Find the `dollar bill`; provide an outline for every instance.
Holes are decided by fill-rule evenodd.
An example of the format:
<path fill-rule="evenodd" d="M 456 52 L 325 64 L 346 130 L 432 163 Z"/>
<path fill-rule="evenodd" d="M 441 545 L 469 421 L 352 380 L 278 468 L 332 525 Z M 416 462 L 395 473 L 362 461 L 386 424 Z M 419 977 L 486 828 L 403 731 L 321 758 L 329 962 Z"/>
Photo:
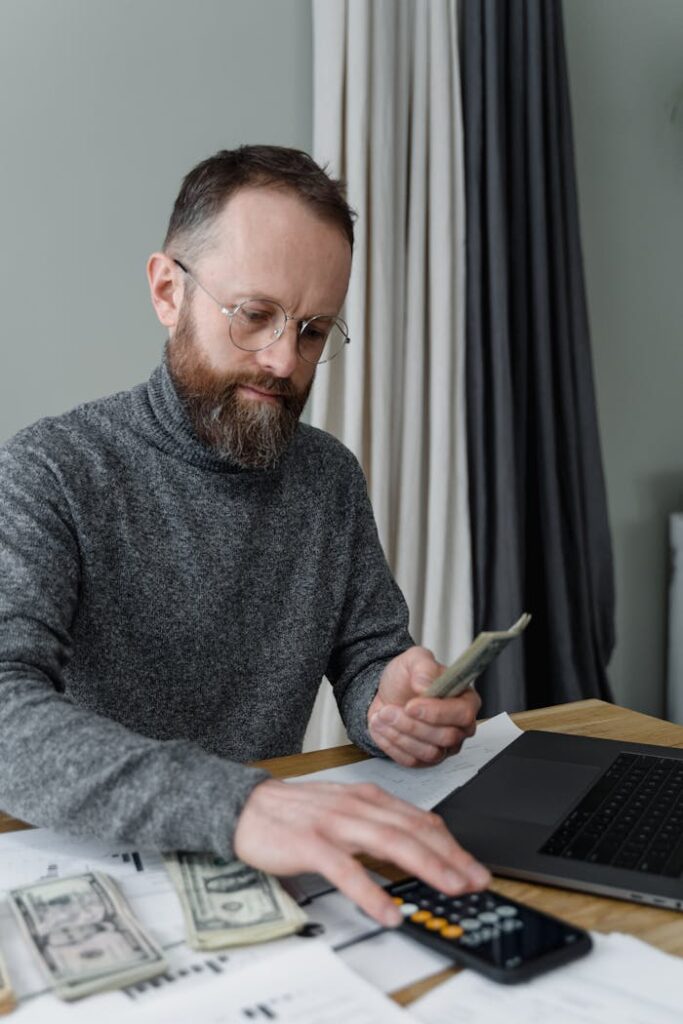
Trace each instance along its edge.
<path fill-rule="evenodd" d="M 180 851 L 166 856 L 165 861 L 171 878 L 179 896 L 185 919 L 188 943 L 193 949 L 204 950 L 261 942 L 294 933 L 307 921 L 306 915 L 273 877 L 236 860 L 231 861 L 212 855 Z"/>
<path fill-rule="evenodd" d="M 0 1014 L 4 1014 L 8 1013 L 16 1007 L 16 1002 L 15 995 L 12 988 L 6 966 L 0 955 Z"/>
<path fill-rule="evenodd" d="M 21 930 L 36 954 L 43 970 L 58 996 L 69 1001 L 97 992 L 126 987 L 164 972 L 168 967 L 161 951 L 136 921 L 124 898 L 110 877 L 93 872 L 77 876 L 45 881 L 10 890 L 8 898 Z"/>
<path fill-rule="evenodd" d="M 472 643 L 445 672 L 435 680 L 425 692 L 425 696 L 442 697 L 454 696 L 466 690 L 510 642 L 521 634 L 531 620 L 531 615 L 524 613 L 515 624 L 505 631 L 495 631 L 481 632 Z"/>

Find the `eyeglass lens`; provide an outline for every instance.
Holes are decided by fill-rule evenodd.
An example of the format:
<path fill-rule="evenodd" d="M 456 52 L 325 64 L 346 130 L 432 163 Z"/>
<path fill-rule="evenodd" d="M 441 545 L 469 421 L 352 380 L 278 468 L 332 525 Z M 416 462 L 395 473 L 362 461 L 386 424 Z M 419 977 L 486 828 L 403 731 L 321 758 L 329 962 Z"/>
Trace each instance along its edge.
<path fill-rule="evenodd" d="M 254 351 L 267 347 L 280 337 L 286 326 L 286 316 L 277 304 L 264 300 L 247 300 L 239 305 L 230 318 L 230 335 L 234 344 L 243 350 Z M 335 318 L 323 316 L 317 316 L 312 318 L 298 334 L 298 346 L 300 357 L 309 362 L 316 363 L 328 361 L 338 354 L 346 343 L 346 333 Z"/>

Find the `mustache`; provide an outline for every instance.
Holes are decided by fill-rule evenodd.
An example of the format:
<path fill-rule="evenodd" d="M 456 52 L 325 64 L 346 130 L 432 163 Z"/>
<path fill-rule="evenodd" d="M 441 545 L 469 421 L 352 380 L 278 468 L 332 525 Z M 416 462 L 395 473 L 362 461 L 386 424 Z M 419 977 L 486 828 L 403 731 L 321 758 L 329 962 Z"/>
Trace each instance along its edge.
<path fill-rule="evenodd" d="M 289 378 L 279 378 L 265 373 L 260 372 L 251 374 L 239 373 L 226 374 L 222 377 L 216 377 L 211 381 L 202 381 L 201 397 L 209 397 L 215 401 L 220 402 L 226 401 L 233 396 L 238 387 L 242 386 L 253 387 L 276 394 L 284 399 L 286 405 L 288 400 L 300 400 L 302 396 L 300 392 Z"/>

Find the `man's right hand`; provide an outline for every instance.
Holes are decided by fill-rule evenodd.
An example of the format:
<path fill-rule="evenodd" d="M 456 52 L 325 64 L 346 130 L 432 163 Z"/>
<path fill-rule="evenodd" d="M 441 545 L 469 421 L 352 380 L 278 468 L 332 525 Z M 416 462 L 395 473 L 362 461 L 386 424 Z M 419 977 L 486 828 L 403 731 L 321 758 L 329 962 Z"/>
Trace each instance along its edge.
<path fill-rule="evenodd" d="M 374 784 L 286 783 L 270 779 L 254 787 L 238 820 L 234 842 L 235 853 L 245 863 L 274 875 L 291 875 L 303 872 L 319 872 L 383 926 L 396 926 L 402 921 L 398 908 L 355 858 L 354 854 L 363 853 L 394 864 L 440 891 L 452 895 L 485 888 L 490 880 L 490 873 L 459 846 L 436 814 L 422 810 L 389 794 Z"/>

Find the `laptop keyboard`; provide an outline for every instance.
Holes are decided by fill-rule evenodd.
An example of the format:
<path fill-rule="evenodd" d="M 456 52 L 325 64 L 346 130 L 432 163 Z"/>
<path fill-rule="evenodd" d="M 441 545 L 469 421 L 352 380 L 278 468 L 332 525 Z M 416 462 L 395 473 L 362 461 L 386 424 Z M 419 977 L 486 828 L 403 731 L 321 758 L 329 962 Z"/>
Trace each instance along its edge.
<path fill-rule="evenodd" d="M 672 877 L 683 876 L 683 760 L 639 754 L 622 753 L 560 825 L 539 852 L 545 854 Z"/>

